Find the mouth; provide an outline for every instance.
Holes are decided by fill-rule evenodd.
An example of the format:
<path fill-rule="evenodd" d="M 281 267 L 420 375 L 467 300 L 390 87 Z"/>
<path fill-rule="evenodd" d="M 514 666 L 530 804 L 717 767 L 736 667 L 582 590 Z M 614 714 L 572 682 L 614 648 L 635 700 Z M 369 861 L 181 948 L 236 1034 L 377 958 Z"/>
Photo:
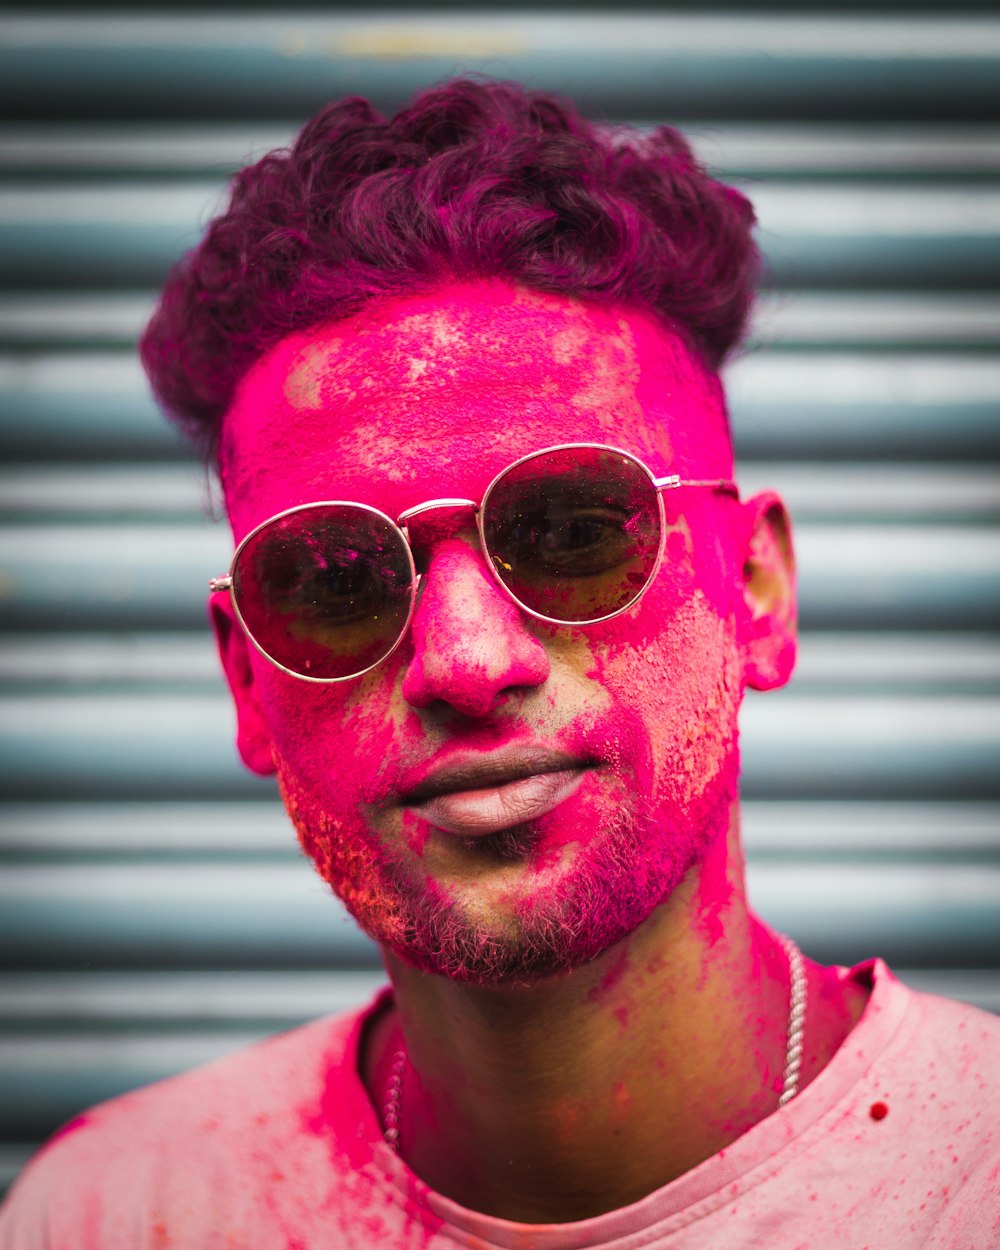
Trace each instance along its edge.
<path fill-rule="evenodd" d="M 400 803 L 440 830 L 461 838 L 479 838 L 537 820 L 558 806 L 576 790 L 591 766 L 581 759 L 546 750 L 506 750 L 464 756 L 431 771 L 424 779 L 401 796 Z"/>

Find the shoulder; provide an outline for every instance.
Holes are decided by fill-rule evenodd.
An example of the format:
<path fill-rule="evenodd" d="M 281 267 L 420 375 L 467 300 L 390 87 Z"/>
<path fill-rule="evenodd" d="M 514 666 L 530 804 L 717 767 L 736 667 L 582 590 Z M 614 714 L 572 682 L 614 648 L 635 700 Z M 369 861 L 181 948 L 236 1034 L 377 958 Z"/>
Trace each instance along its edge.
<path fill-rule="evenodd" d="M 996 1161 L 1000 1156 L 1000 1017 L 966 1004 L 914 991 L 909 1013 L 910 1057 L 899 1055 L 908 1070 L 909 1084 L 922 1105 L 926 1104 L 941 1125 L 948 1125 L 957 1143 L 969 1143 L 960 1151 L 967 1154 L 973 1140 L 979 1140 L 979 1149 Z"/>
<path fill-rule="evenodd" d="M 906 1031 L 913 1052 L 925 1058 L 929 1066 L 927 1075 L 956 1088 L 970 1088 L 1000 1096 L 1000 1017 L 962 1002 L 905 988 L 907 1000 Z"/>
<path fill-rule="evenodd" d="M 897 1065 L 904 1072 L 920 1067 L 926 1080 L 925 1064 L 951 1084 L 1000 1088 L 1000 1016 L 957 1000 L 923 992 L 897 979 L 881 959 L 874 959 L 850 969 L 837 970 L 869 991 L 868 1001 L 858 1025 L 848 1037 L 848 1044 L 857 1042 L 872 1061 Z"/>
<path fill-rule="evenodd" d="M 910 1152 L 928 1165 L 939 1185 L 948 1189 L 947 1203 L 950 1207 L 962 1188 L 969 1194 L 988 1177 L 995 1177 L 1000 1155 L 1000 1018 L 966 1004 L 913 990 L 896 982 L 891 989 L 904 1006 L 890 1041 L 872 1065 L 868 1076 L 869 1092 L 886 1109 Z"/>
<path fill-rule="evenodd" d="M 1000 1017 L 962 1002 L 919 991 L 899 982 L 880 960 L 851 971 L 866 978 L 874 990 L 855 1035 L 861 1043 L 872 1040 L 868 1056 L 879 1079 L 891 1082 L 931 1110 L 933 1104 L 954 1108 L 960 1104 L 983 1109 L 1000 1105 Z"/>
<path fill-rule="evenodd" d="M 307 1173 L 321 1155 L 329 1172 L 329 1137 L 341 1125 L 358 1126 L 367 1104 L 356 1066 L 356 1043 L 366 1013 L 321 1020 L 274 1037 L 203 1066 L 101 1104 L 68 1124 L 47 1143 L 18 1179 L 0 1219 L 0 1250 L 89 1249 L 146 1245 L 159 1213 L 183 1210 L 193 1222 L 208 1220 L 207 1209 L 237 1208 L 265 1177 L 273 1183 L 279 1164 Z"/>

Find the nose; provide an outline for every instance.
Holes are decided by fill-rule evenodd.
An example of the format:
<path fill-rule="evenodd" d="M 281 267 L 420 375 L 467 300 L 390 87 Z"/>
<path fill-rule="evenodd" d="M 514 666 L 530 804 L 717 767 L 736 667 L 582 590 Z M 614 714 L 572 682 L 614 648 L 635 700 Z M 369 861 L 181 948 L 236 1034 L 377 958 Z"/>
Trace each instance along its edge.
<path fill-rule="evenodd" d="M 477 548 L 457 536 L 436 544 L 423 577 L 422 592 L 411 626 L 413 654 L 403 678 L 403 695 L 413 708 L 426 708 L 439 701 L 467 716 L 479 718 L 489 715 L 506 692 L 543 685 L 549 674 L 549 658 L 542 644 L 530 633 L 519 610 L 492 579 Z"/>

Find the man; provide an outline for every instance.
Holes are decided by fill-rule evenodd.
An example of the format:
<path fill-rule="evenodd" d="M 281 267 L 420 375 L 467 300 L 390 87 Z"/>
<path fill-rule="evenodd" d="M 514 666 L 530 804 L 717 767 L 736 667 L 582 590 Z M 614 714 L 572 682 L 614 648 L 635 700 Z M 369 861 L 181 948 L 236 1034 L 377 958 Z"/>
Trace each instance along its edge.
<path fill-rule="evenodd" d="M 320 1021 L 212 1065 L 109 1103 L 68 1126 L 26 1172 L 3 1219 L 3 1246 L 21 1248 L 290 1247 L 962 1247 L 996 1245 L 1000 1026 L 981 1012 L 906 991 L 878 961 L 853 969 L 816 967 L 747 910 L 739 838 L 737 713 L 743 689 L 782 686 L 795 659 L 794 573 L 787 518 L 775 495 L 738 498 L 719 369 L 746 323 L 757 265 L 748 202 L 703 173 L 677 134 L 598 134 L 563 105 L 512 86 L 457 82 L 432 91 L 388 122 L 357 99 L 328 107 L 293 146 L 239 175 L 229 209 L 171 278 L 142 348 L 158 397 L 217 459 L 237 548 L 229 573 L 213 581 L 210 606 L 248 768 L 275 775 L 305 850 L 384 953 L 392 988 L 356 1017 Z"/>

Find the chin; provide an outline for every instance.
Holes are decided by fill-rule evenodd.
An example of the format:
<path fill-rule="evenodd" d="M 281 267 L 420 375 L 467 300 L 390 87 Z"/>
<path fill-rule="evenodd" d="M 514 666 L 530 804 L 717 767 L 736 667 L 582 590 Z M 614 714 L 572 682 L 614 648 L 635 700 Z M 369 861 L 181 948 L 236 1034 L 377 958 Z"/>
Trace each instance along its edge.
<path fill-rule="evenodd" d="M 619 806 L 613 817 L 557 871 L 535 872 L 529 863 L 537 839 L 531 825 L 502 832 L 478 849 L 506 875 L 535 885 L 508 889 L 494 898 L 466 885 L 460 893 L 413 871 L 363 835 L 354 821 L 340 821 L 306 800 L 283 770 L 278 772 L 282 795 L 303 847 L 319 873 L 370 937 L 416 969 L 461 982 L 481 985 L 530 984 L 582 967 L 634 932 L 670 896 L 728 826 L 729 809 L 737 790 L 738 762 L 734 754 L 706 792 L 685 806 L 684 813 Z"/>

